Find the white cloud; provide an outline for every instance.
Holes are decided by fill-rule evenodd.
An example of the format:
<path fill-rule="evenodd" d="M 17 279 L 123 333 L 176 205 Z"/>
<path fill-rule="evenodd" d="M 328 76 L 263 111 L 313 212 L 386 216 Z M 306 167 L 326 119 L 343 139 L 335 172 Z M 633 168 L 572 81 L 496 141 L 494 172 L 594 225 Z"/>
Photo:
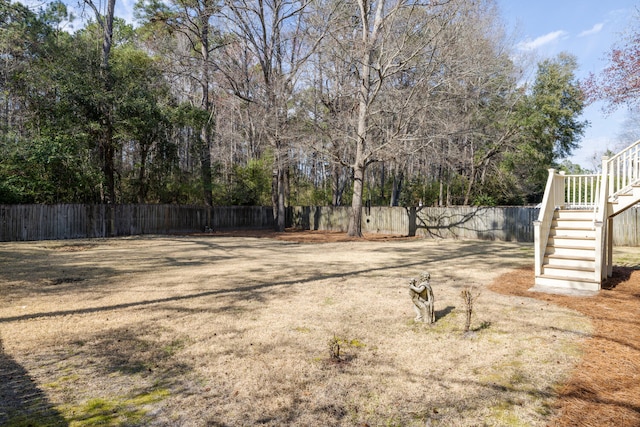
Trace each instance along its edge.
<path fill-rule="evenodd" d="M 568 35 L 567 31 L 559 30 L 544 35 L 532 40 L 529 39 L 518 43 L 517 48 L 524 51 L 530 51 L 535 50 L 543 46 L 556 41 L 567 36 Z"/>
<path fill-rule="evenodd" d="M 603 28 L 604 27 L 604 23 L 596 23 L 591 29 L 583 31 L 577 36 L 579 37 L 583 37 L 599 33 Z"/>

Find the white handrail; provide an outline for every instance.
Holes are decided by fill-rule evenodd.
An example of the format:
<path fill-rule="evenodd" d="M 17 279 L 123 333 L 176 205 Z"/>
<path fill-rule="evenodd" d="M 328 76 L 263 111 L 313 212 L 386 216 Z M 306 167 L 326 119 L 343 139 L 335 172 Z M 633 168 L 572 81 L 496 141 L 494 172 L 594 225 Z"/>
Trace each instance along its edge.
<path fill-rule="evenodd" d="M 556 208 L 563 205 L 565 196 L 564 191 L 564 173 L 557 174 L 554 169 L 549 169 L 549 174 L 542 202 L 540 208 L 538 219 L 534 223 L 534 239 L 535 243 L 534 252 L 534 264 L 536 278 L 542 274 L 542 265 L 553 218 L 553 213 Z"/>
<path fill-rule="evenodd" d="M 613 197 L 627 190 L 629 186 L 640 180 L 640 139 L 619 153 L 606 160 L 607 170 L 607 176 L 609 187 L 609 194 Z M 604 160 L 607 158 L 603 158 L 603 174 L 604 172 Z"/>

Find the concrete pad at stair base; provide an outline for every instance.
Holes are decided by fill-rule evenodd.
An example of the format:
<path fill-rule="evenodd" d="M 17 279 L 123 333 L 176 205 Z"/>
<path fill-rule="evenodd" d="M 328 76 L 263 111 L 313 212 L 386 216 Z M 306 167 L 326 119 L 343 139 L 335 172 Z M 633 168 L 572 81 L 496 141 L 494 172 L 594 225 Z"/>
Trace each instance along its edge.
<path fill-rule="evenodd" d="M 538 292 L 543 293 L 565 295 L 569 296 L 586 297 L 590 297 L 598 295 L 598 291 L 580 289 L 576 289 L 565 287 L 557 287 L 541 285 L 536 285 L 531 288 L 527 290 L 530 292 Z"/>

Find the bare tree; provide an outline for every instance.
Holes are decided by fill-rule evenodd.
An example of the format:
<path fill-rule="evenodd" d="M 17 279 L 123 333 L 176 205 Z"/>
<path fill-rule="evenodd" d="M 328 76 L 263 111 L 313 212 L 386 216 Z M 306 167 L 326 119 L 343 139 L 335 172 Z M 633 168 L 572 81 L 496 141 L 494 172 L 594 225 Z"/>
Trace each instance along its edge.
<path fill-rule="evenodd" d="M 456 203 L 468 204 L 478 180 L 482 180 L 491 164 L 511 141 L 515 129 L 506 125 L 516 99 L 514 69 L 499 26 L 493 0 L 476 2 L 450 3 L 440 9 L 427 28 L 432 35 L 427 45 L 401 70 L 389 76 L 378 96 L 379 100 L 370 119 L 376 146 L 369 149 L 376 154 L 371 159 L 385 160 L 390 165 L 393 176 L 391 204 L 396 205 L 406 171 L 411 170 L 411 178 L 421 177 L 439 183 L 438 203 L 442 205 Z"/>
<path fill-rule="evenodd" d="M 259 105 L 262 116 L 261 125 L 273 151 L 274 159 L 273 174 L 274 178 L 273 193 L 274 214 L 277 230 L 284 231 L 290 144 L 294 136 L 289 132 L 292 114 L 289 106 L 296 92 L 298 80 L 305 64 L 324 35 L 323 29 L 311 24 L 312 11 L 313 5 L 310 0 L 299 1 L 283 0 L 275 0 L 267 2 L 260 0 L 227 0 L 225 9 L 229 32 L 235 35 L 235 43 L 230 44 L 227 52 L 231 56 L 226 68 L 222 68 L 234 93 L 248 102 Z M 254 73 L 254 68 L 260 71 Z"/>
<path fill-rule="evenodd" d="M 372 163 L 383 159 L 385 149 L 389 148 L 391 142 L 406 138 L 413 131 L 409 111 L 413 97 L 419 93 L 418 86 L 435 84 L 427 76 L 434 77 L 433 68 L 442 44 L 448 40 L 441 39 L 442 31 L 455 16 L 457 10 L 464 2 L 457 0 L 418 2 L 406 0 L 357 0 L 352 10 L 346 10 L 351 31 L 342 31 L 335 34 L 333 44 L 341 48 L 334 53 L 341 57 L 343 62 L 350 63 L 352 68 L 351 74 L 355 80 L 355 120 L 353 133 L 349 137 L 354 146 L 351 166 L 353 173 L 353 188 L 348 235 L 353 236 L 362 236 L 361 216 L 366 169 Z M 406 85 L 403 98 L 392 106 L 384 104 L 384 95 L 405 71 L 415 75 L 415 85 Z"/>

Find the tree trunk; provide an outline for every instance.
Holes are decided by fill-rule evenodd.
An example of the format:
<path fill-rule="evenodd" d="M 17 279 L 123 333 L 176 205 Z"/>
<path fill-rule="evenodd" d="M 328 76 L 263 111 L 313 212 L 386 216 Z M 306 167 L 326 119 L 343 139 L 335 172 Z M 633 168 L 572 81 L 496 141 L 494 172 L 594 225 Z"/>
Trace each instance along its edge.
<path fill-rule="evenodd" d="M 476 179 L 477 171 L 477 170 L 473 161 L 471 164 L 471 169 L 468 183 L 463 204 L 464 206 L 468 206 Z"/>
<path fill-rule="evenodd" d="M 468 144 L 470 150 L 469 161 L 471 169 L 469 173 L 469 180 L 465 194 L 463 205 L 468 207 L 472 193 L 475 183 L 477 174 L 477 170 L 476 165 L 474 160 L 475 152 L 473 144 Z"/>
<path fill-rule="evenodd" d="M 212 177 L 211 138 L 211 132 L 213 127 L 209 118 L 202 126 L 200 140 L 200 152 L 201 174 L 203 196 L 203 200 L 206 206 L 213 206 L 212 193 L 213 188 L 212 181 Z M 209 21 L 211 14 L 207 12 L 201 13 L 200 30 L 201 53 L 202 59 L 202 92 L 201 107 L 212 119 L 213 115 L 209 93 Z"/>
<path fill-rule="evenodd" d="M 278 179 L 277 186 L 277 208 L 276 227 L 276 231 L 281 232 L 285 232 L 286 222 L 286 178 L 286 170 L 284 166 L 280 165 L 279 166 L 277 174 Z"/>
<path fill-rule="evenodd" d="M 342 195 L 344 188 L 340 181 L 341 175 L 341 167 L 336 164 L 332 164 L 332 206 L 337 206 L 341 205 Z"/>
<path fill-rule="evenodd" d="M 139 204 L 145 203 L 146 195 L 147 191 L 146 178 L 146 169 L 149 147 L 145 144 L 141 147 L 140 156 L 140 165 L 138 173 L 138 192 L 137 199 Z"/>
<path fill-rule="evenodd" d="M 109 61 L 110 51 L 112 44 L 113 25 L 115 6 L 115 0 L 108 0 L 107 8 L 107 12 L 104 18 L 105 20 L 103 24 L 103 35 L 104 33 L 103 42 L 101 64 L 101 68 L 103 71 L 107 71 L 109 66 Z M 109 77 L 105 75 L 104 77 Z"/>
<path fill-rule="evenodd" d="M 362 237 L 362 204 L 363 182 L 365 174 L 365 168 L 364 164 L 354 165 L 354 174 L 353 193 L 351 207 L 350 218 L 347 235 L 354 237 Z"/>
<path fill-rule="evenodd" d="M 115 150 L 113 144 L 113 129 L 110 118 L 107 114 L 107 121 L 100 146 L 102 157 L 102 169 L 106 180 L 107 190 L 106 200 L 103 201 L 108 204 L 107 211 L 108 222 L 107 225 L 106 235 L 112 237 L 116 235 L 115 218 L 116 190 L 115 192 Z"/>
<path fill-rule="evenodd" d="M 380 204 L 382 204 L 385 198 L 385 183 L 386 179 L 385 168 L 385 163 L 381 161 L 381 166 L 380 187 Z"/>
<path fill-rule="evenodd" d="M 366 168 L 366 157 L 365 153 L 367 138 L 368 114 L 368 102 L 370 86 L 369 77 L 369 66 L 367 62 L 363 67 L 363 76 L 362 83 L 360 91 L 359 112 L 355 161 L 353 167 L 354 176 L 352 202 L 351 207 L 350 220 L 347 234 L 352 237 L 362 237 L 362 214 L 362 202 L 364 183 Z M 367 55 L 368 61 L 371 56 Z"/>
<path fill-rule="evenodd" d="M 206 206 L 213 206 L 212 193 L 213 188 L 212 181 L 211 152 L 211 138 L 209 125 L 205 124 L 202 128 L 201 132 L 200 151 L 201 175 L 203 195 L 203 199 Z"/>
<path fill-rule="evenodd" d="M 99 147 L 102 165 L 102 171 L 104 176 L 107 189 L 103 202 L 110 204 L 116 204 L 115 177 L 115 150 L 113 144 L 113 129 L 110 117 L 106 117 L 104 125 L 105 127 L 100 138 Z"/>
<path fill-rule="evenodd" d="M 363 46 L 365 46 L 365 52 L 363 55 L 362 68 L 360 72 L 360 87 L 358 93 L 358 116 L 356 146 L 355 160 L 353 166 L 354 178 L 350 220 L 347 235 L 354 237 L 362 237 L 362 220 L 361 216 L 362 206 L 362 200 L 367 158 L 366 150 L 367 146 L 369 111 L 371 92 L 371 65 L 373 58 L 373 49 L 370 43 L 370 38 L 369 29 L 363 24 Z M 362 19 L 366 18 L 365 14 Z"/>
<path fill-rule="evenodd" d="M 115 178 L 115 150 L 113 142 L 113 121 L 111 115 L 112 106 L 108 96 L 112 91 L 112 84 L 109 66 L 110 51 L 112 46 L 113 26 L 115 6 L 115 0 L 108 0 L 106 15 L 102 16 L 95 4 L 90 0 L 85 0 L 85 3 L 89 5 L 93 10 L 97 21 L 101 27 L 103 34 L 100 68 L 100 75 L 102 79 L 103 90 L 107 96 L 106 104 L 101 105 L 102 123 L 104 127 L 100 136 L 98 144 L 98 149 L 101 162 L 101 167 L 107 188 L 107 194 L 103 196 L 103 203 L 116 204 Z"/>
<path fill-rule="evenodd" d="M 438 173 L 439 179 L 439 189 L 438 202 L 438 206 L 440 207 L 444 206 L 444 175 L 442 166 L 440 166 L 439 169 L 439 175 Z"/>
<path fill-rule="evenodd" d="M 394 173 L 393 182 L 391 196 L 391 201 L 390 206 L 398 206 L 403 182 L 404 174 L 402 171 L 400 171 L 395 174 Z"/>

